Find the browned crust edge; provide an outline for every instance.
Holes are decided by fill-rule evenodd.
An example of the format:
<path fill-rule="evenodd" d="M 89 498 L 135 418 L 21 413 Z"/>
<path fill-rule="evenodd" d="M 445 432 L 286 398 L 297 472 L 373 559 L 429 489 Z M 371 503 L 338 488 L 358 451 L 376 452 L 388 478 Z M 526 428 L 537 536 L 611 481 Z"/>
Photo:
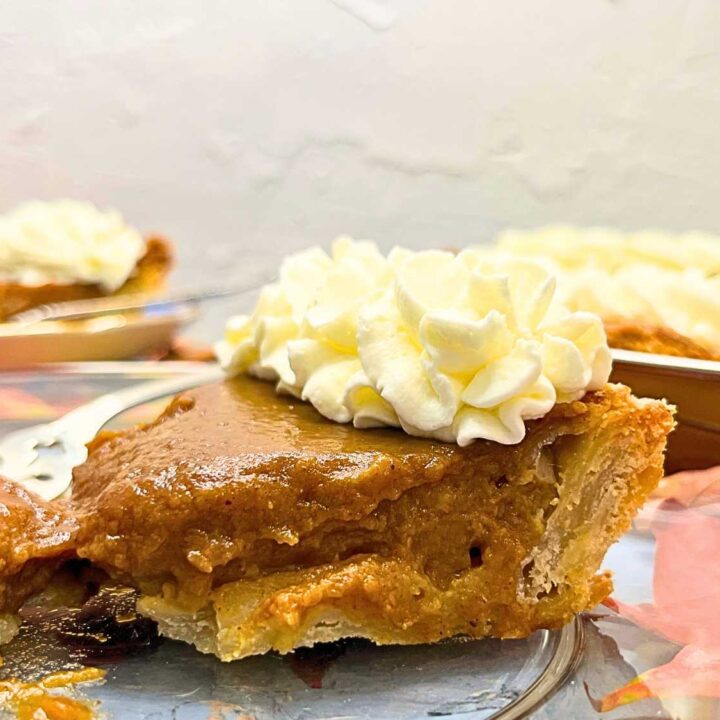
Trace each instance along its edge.
<path fill-rule="evenodd" d="M 702 345 L 666 326 L 659 326 L 628 318 L 604 318 L 604 323 L 609 345 L 614 348 L 671 356 L 710 360 L 720 360 L 720 351 Z"/>

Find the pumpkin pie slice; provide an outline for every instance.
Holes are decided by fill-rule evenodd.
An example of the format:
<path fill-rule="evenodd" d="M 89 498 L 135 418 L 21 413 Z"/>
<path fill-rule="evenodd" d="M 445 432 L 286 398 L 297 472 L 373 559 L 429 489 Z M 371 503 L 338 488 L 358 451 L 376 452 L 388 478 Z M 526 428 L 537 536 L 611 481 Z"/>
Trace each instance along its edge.
<path fill-rule="evenodd" d="M 609 574 L 597 573 L 608 546 L 628 529 L 633 515 L 661 478 L 665 440 L 673 424 L 671 409 L 661 401 L 635 399 L 625 386 L 609 385 L 574 402 L 556 405 L 544 418 L 528 422 L 526 438 L 514 447 L 481 440 L 465 447 L 410 436 L 393 429 L 360 430 L 325 420 L 309 405 L 276 393 L 271 384 L 240 376 L 178 396 L 155 422 L 127 431 L 101 434 L 91 445 L 88 461 L 76 469 L 70 510 L 75 522 L 74 553 L 141 591 L 139 609 L 158 622 L 162 633 L 227 661 L 272 650 L 284 653 L 297 647 L 356 635 L 381 644 L 431 643 L 451 636 L 517 638 L 541 628 L 557 628 L 607 596 L 613 586 Z"/>
<path fill-rule="evenodd" d="M 161 288 L 172 264 L 171 244 L 164 238 L 154 235 L 143 237 L 139 231 L 126 223 L 117 210 L 101 209 L 87 202 L 62 200 L 27 202 L 0 216 L 0 321 L 39 305 L 132 293 L 153 293 Z"/>
<path fill-rule="evenodd" d="M 73 283 L 59 283 L 25 284 L 11 280 L 0 281 L 0 322 L 18 313 L 46 304 L 116 295 L 135 293 L 151 293 L 161 290 L 172 267 L 173 259 L 171 244 L 167 239 L 155 235 L 146 237 L 144 253 L 137 261 L 134 271 L 120 287 L 112 292 L 107 292 L 100 284 L 77 282 Z"/>

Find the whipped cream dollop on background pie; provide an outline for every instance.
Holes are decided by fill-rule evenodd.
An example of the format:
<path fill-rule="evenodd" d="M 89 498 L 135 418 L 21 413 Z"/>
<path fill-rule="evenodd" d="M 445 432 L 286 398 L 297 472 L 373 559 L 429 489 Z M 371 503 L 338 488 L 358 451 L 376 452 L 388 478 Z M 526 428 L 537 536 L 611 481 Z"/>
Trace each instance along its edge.
<path fill-rule="evenodd" d="M 117 211 L 100 209 L 89 203 L 72 200 L 28 202 L 5 214 L 0 216 L 0 321 L 39 305 L 128 293 L 153 293 L 161 289 L 172 265 L 172 248 L 169 241 L 158 235 L 143 236 L 137 229 L 126 223 Z"/>
<path fill-rule="evenodd" d="M 609 379 L 611 360 L 601 320 L 589 312 L 571 312 L 555 301 L 556 279 L 543 263 L 528 259 L 488 257 L 482 250 L 466 250 L 457 254 L 435 250 L 415 252 L 396 247 L 386 258 L 373 243 L 341 238 L 334 243 L 331 255 L 316 247 L 290 257 L 283 263 L 278 281 L 263 288 L 253 314 L 231 318 L 216 352 L 228 374 L 247 373 L 276 382 L 278 389 L 310 402 L 326 418 L 358 427 L 399 426 L 410 434 L 468 445 L 478 438 L 514 445 L 525 437 L 525 421 L 543 417 L 558 403 L 579 399 L 589 390 L 600 389 Z"/>
<path fill-rule="evenodd" d="M 632 265 L 650 265 L 668 270 L 681 271 L 691 268 L 701 268 L 707 276 L 720 275 L 720 237 L 701 232 L 672 233 L 655 230 L 648 230 L 633 232 L 603 227 L 578 227 L 567 225 L 551 225 L 532 229 L 509 229 L 500 233 L 496 240 L 497 246 L 503 251 L 525 256 L 550 257 L 565 271 L 589 266 L 598 267 L 613 273 Z"/>
<path fill-rule="evenodd" d="M 533 230 L 511 230 L 500 234 L 495 245 L 495 254 L 543 259 L 558 277 L 558 299 L 569 308 L 597 313 L 604 319 L 611 346 L 629 349 L 720 360 L 720 238 L 702 233 L 673 234 L 651 231 L 632 233 L 602 228 L 577 228 L 565 226 L 552 226 Z"/>
<path fill-rule="evenodd" d="M 145 250 L 145 243 L 139 231 L 126 223 L 116 210 L 101 210 L 89 203 L 70 200 L 53 202 L 29 202 L 0 217 L 0 279 L 31 285 L 80 282 L 97 284 L 109 292 L 116 290 L 128 279 Z"/>

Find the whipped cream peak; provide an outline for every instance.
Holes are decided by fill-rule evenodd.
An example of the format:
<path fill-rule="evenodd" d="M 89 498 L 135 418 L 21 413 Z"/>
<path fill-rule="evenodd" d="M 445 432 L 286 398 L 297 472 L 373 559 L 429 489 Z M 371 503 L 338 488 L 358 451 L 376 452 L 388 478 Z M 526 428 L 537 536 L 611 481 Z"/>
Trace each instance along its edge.
<path fill-rule="evenodd" d="M 352 422 L 358 427 L 397 426 L 409 433 L 467 445 L 480 438 L 512 445 L 523 440 L 526 421 L 546 415 L 557 402 L 569 402 L 606 383 L 610 372 L 610 355 L 601 321 L 590 313 L 571 313 L 555 301 L 556 279 L 544 263 L 520 258 L 489 256 L 485 251 L 468 249 L 460 253 L 395 249 L 385 258 L 374 244 L 342 238 L 335 242 L 330 256 L 316 249 L 287 259 L 278 283 L 265 287 L 253 315 L 229 320 L 225 338 L 218 346 L 218 356 L 229 373 L 248 372 L 277 382 L 278 388 L 310 402 L 325 416 L 339 422 Z M 294 307 L 288 300 L 297 271 L 306 278 L 302 302 Z M 269 323 L 276 329 L 272 343 L 267 342 Z M 310 259 L 316 274 L 301 271 Z"/>
<path fill-rule="evenodd" d="M 128 279 L 145 251 L 145 244 L 140 232 L 126 224 L 119 213 L 113 210 L 103 211 L 88 203 L 71 200 L 60 200 L 52 202 L 29 202 L 0 217 L 0 279 L 25 285 L 90 283 L 99 285 L 108 292 L 116 290 Z"/>
<path fill-rule="evenodd" d="M 277 381 L 279 389 L 310 400 L 310 394 L 336 420 L 343 422 L 348 421 L 347 411 L 339 407 L 331 410 L 324 399 L 322 374 L 310 381 L 310 376 L 327 364 L 345 356 L 357 356 L 356 317 L 361 303 L 377 289 L 388 285 L 392 273 L 388 262 L 373 243 L 366 241 L 356 242 L 346 237 L 340 237 L 334 243 L 330 255 L 317 246 L 290 256 L 282 262 L 278 281 L 263 288 L 253 314 L 233 317 L 228 323 L 224 339 L 215 346 L 221 363 L 229 373 L 249 372 L 264 379 Z"/>

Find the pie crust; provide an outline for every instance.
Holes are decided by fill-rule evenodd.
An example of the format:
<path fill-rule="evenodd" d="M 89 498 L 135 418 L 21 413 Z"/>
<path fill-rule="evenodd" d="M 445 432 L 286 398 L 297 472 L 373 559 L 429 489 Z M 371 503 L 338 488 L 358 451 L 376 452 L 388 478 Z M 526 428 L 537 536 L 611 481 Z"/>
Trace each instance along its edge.
<path fill-rule="evenodd" d="M 680 334 L 668 327 L 649 324 L 636 319 L 615 317 L 603 319 L 609 345 L 614 348 L 672 356 L 711 360 L 720 360 L 720 351 L 701 344 L 685 336 Z"/>

